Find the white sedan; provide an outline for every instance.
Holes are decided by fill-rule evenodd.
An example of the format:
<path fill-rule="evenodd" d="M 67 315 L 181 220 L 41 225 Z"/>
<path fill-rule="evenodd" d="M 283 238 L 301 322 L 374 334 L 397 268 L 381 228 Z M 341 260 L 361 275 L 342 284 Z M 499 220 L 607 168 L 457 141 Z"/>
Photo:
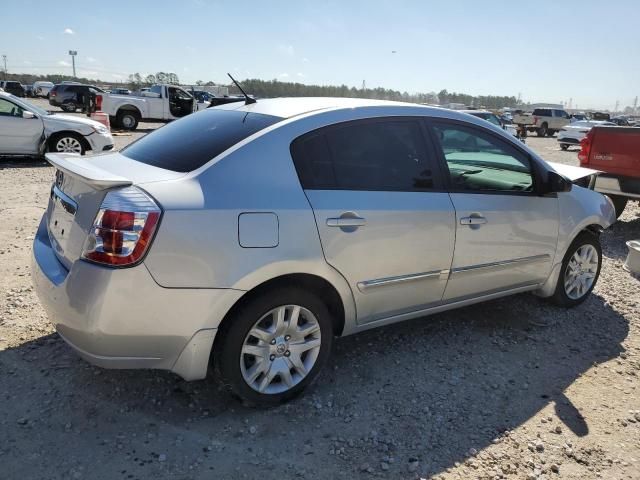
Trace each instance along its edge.
<path fill-rule="evenodd" d="M 85 117 L 50 113 L 45 110 L 5 92 L 0 92 L 0 155 L 39 155 L 47 151 L 83 154 L 89 150 L 96 152 L 105 151 L 113 149 L 114 142 L 109 129 L 100 123 Z"/>
<path fill-rule="evenodd" d="M 597 125 L 617 126 L 614 123 L 606 121 L 597 121 L 581 120 L 569 124 L 560 129 L 557 138 L 557 140 L 562 150 L 567 150 L 570 145 L 580 146 L 580 142 L 593 127 Z"/>

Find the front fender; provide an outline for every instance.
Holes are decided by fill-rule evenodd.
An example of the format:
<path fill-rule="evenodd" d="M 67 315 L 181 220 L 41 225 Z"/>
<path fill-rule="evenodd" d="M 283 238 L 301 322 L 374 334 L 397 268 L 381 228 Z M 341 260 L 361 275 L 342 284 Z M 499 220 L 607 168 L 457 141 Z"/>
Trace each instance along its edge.
<path fill-rule="evenodd" d="M 597 192 L 574 185 L 571 191 L 558 194 L 559 204 L 559 213 L 560 217 L 558 242 L 554 264 L 551 273 L 543 286 L 535 292 L 538 296 L 547 297 L 553 295 L 561 270 L 561 265 L 567 250 L 578 234 L 588 228 L 595 226 L 604 230 L 616 221 L 615 209 L 611 201 L 605 196 Z"/>

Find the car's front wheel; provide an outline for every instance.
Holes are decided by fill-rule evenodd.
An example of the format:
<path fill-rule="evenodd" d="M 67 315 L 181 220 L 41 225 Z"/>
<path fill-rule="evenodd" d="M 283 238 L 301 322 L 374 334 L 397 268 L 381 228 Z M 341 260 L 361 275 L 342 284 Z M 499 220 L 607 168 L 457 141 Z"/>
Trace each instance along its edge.
<path fill-rule="evenodd" d="M 569 145 L 567 144 L 560 144 L 560 146 L 561 150 L 566 151 L 568 149 Z"/>
<path fill-rule="evenodd" d="M 237 396 L 250 405 L 272 405 L 281 403 L 294 397 L 315 379 L 330 355 L 333 338 L 332 320 L 324 302 L 308 291 L 292 287 L 272 290 L 254 298 L 236 311 L 219 334 L 221 338 L 215 342 L 214 361 L 222 381 Z"/>
<path fill-rule="evenodd" d="M 546 136 L 548 127 L 546 123 L 543 123 L 541 127 L 537 129 L 537 136 L 542 137 Z"/>
<path fill-rule="evenodd" d="M 78 134 L 72 133 L 62 133 L 53 135 L 49 141 L 49 151 L 60 153 L 74 153 L 84 155 L 88 147 L 85 139 Z"/>
<path fill-rule="evenodd" d="M 567 250 L 562 265 L 555 292 L 551 300 L 558 305 L 566 307 L 572 307 L 584 302 L 595 286 L 600 273 L 602 261 L 602 251 L 599 239 L 595 234 L 585 231 L 578 235 Z"/>

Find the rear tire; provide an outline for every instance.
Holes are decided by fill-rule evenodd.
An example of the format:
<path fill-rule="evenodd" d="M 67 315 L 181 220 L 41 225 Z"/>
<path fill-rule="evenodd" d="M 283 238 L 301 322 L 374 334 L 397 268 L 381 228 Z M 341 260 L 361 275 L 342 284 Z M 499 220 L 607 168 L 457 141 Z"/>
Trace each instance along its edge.
<path fill-rule="evenodd" d="M 555 130 L 550 129 L 548 130 L 547 131 L 547 136 L 549 137 L 553 137 L 555 134 L 556 133 Z"/>
<path fill-rule="evenodd" d="M 61 105 L 61 109 L 66 112 L 73 113 L 77 110 L 77 106 L 75 102 L 68 102 Z"/>
<path fill-rule="evenodd" d="M 616 218 L 619 218 L 622 214 L 627 204 L 628 200 L 628 198 L 616 195 L 607 195 L 611 200 L 615 208 L 616 216 Z"/>
<path fill-rule="evenodd" d="M 546 136 L 547 132 L 547 124 L 545 123 L 543 123 L 541 127 L 537 129 L 537 133 L 536 131 L 538 137 L 542 137 Z"/>
<path fill-rule="evenodd" d="M 273 289 L 258 295 L 233 313 L 222 327 L 213 352 L 214 363 L 222 383 L 230 389 L 231 393 L 250 405 L 276 405 L 289 400 L 299 394 L 315 379 L 330 356 L 333 339 L 333 323 L 327 305 L 311 292 L 295 287 Z M 282 320 L 278 323 L 280 311 Z"/>
<path fill-rule="evenodd" d="M 602 261 L 602 252 L 599 238 L 591 232 L 585 231 L 579 234 L 570 245 L 564 257 L 554 295 L 549 300 L 559 306 L 570 308 L 576 306 L 585 301 L 595 286 L 599 277 Z"/>
<path fill-rule="evenodd" d="M 125 130 L 135 130 L 138 125 L 140 117 L 138 113 L 134 111 L 128 110 L 122 110 L 117 113 L 116 120 L 117 125 Z"/>
<path fill-rule="evenodd" d="M 569 145 L 567 144 L 560 144 L 560 146 L 561 150 L 566 151 L 568 149 Z"/>

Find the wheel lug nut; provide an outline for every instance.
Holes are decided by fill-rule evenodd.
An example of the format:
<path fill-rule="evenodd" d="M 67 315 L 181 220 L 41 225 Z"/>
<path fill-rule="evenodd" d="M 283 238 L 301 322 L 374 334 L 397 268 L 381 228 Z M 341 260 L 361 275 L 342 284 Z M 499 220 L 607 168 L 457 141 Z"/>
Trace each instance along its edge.
<path fill-rule="evenodd" d="M 287 350 L 284 355 L 287 357 L 291 356 L 290 355 L 290 351 Z"/>
<path fill-rule="evenodd" d="M 285 341 L 289 341 L 291 337 L 290 335 L 287 335 L 284 337 Z"/>
<path fill-rule="evenodd" d="M 271 361 L 275 360 L 275 355 L 273 354 L 271 354 L 269 358 L 270 358 Z"/>
<path fill-rule="evenodd" d="M 275 345 L 276 343 L 276 339 L 275 338 L 270 341 L 271 345 Z"/>

